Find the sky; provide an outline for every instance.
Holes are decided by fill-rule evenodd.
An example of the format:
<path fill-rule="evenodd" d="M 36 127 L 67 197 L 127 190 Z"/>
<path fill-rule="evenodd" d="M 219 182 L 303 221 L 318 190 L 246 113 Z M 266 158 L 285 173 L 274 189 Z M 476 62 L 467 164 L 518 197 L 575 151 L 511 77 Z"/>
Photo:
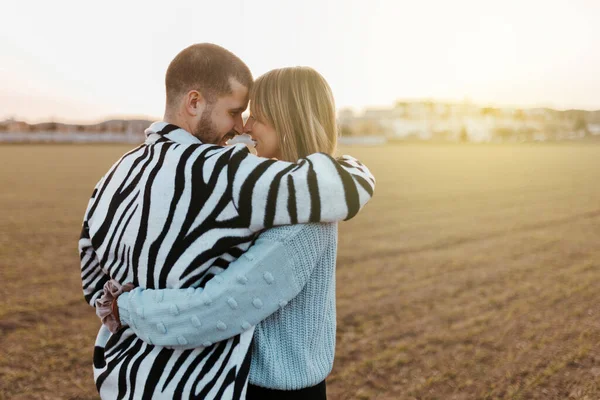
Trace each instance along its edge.
<path fill-rule="evenodd" d="M 194 43 L 212 42 L 229 49 L 246 62 L 255 77 L 275 68 L 301 65 L 312 66 L 325 77 L 332 88 L 338 108 L 391 107 L 396 100 L 470 101 L 487 105 L 506 106 L 600 109 L 600 0 L 451 0 L 369 0 L 314 0 L 294 1 L 278 0 L 146 1 L 110 0 L 95 2 L 61 0 L 45 1 L 20 0 L 5 3 L 0 8 L 3 17 L 0 26 L 0 120 L 10 117 L 35 122 L 48 120 L 73 122 L 96 121 L 108 118 L 141 116 L 161 119 L 164 107 L 164 74 L 169 63 L 180 50 Z"/>

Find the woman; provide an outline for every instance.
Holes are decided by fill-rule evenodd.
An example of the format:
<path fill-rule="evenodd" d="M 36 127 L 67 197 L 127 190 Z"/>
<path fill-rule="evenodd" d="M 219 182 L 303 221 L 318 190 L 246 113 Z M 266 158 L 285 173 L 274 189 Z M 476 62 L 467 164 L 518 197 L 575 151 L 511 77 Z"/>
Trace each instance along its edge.
<path fill-rule="evenodd" d="M 246 399 L 326 399 L 325 379 L 332 369 L 335 346 L 335 270 L 337 239 L 337 223 L 313 224 L 274 227 L 261 233 L 249 250 L 206 284 L 201 295 L 186 289 L 136 290 L 118 296 L 118 313 L 123 323 L 129 326 L 142 339 L 149 338 L 153 344 L 176 348 L 192 348 L 206 346 L 239 334 L 252 325 L 256 324 Z M 304 66 L 270 71 L 256 80 L 250 96 L 250 114 L 244 130 L 253 136 L 259 156 L 293 162 L 317 152 L 333 155 L 336 149 L 337 133 L 334 101 L 331 90 L 324 78 L 313 69 Z"/>

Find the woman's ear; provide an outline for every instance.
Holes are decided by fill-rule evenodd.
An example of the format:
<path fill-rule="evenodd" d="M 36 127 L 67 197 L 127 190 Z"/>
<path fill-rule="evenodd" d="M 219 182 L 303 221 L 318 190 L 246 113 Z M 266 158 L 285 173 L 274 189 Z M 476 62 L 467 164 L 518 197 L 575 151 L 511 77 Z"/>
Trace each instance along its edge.
<path fill-rule="evenodd" d="M 187 93 L 185 100 L 185 108 L 187 113 L 191 116 L 196 117 L 202 115 L 203 112 L 206 106 L 206 100 L 198 90 L 192 90 Z"/>

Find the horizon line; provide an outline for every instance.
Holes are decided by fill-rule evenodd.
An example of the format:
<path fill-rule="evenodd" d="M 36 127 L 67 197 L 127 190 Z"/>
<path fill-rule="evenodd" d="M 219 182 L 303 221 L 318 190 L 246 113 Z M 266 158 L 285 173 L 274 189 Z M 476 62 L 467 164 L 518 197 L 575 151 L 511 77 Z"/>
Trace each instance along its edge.
<path fill-rule="evenodd" d="M 534 109 L 546 109 L 559 112 L 573 111 L 594 112 L 600 112 L 600 108 L 584 107 L 557 107 L 547 104 L 527 105 L 519 105 L 515 103 L 507 104 L 502 104 L 490 102 L 479 102 L 468 99 L 459 100 L 441 99 L 423 97 L 421 98 L 399 98 L 390 104 L 370 105 L 361 107 L 349 106 L 336 107 L 336 112 L 344 110 L 351 110 L 356 113 L 360 114 L 370 109 L 393 109 L 399 103 L 421 103 L 448 104 L 458 104 L 469 105 L 484 108 L 511 109 L 519 109 L 523 110 Z M 32 118 L 20 117 L 14 114 L 7 113 L 2 117 L 0 117 L 0 121 L 18 121 L 30 124 L 51 123 L 91 125 L 101 123 L 112 120 L 123 120 L 127 121 L 136 120 L 159 121 L 163 119 L 146 114 L 109 114 L 103 117 L 84 119 L 60 118 L 51 117 L 47 118 Z"/>

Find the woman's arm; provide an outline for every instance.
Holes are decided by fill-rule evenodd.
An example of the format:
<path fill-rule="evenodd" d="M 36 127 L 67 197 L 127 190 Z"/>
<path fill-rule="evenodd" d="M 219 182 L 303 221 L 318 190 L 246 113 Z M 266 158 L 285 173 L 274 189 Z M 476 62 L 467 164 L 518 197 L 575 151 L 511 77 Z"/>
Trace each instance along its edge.
<path fill-rule="evenodd" d="M 119 313 L 123 324 L 128 325 L 141 339 L 156 345 L 180 348 L 192 348 L 204 346 L 238 335 L 266 318 L 296 296 L 302 290 L 325 249 L 336 246 L 337 225 L 333 224 L 307 224 L 274 228 L 262 233 L 253 246 L 237 260 L 231 263 L 226 270 L 209 281 L 203 289 L 175 289 L 145 290 L 138 287 L 131 292 L 122 294 L 118 299 Z"/>

